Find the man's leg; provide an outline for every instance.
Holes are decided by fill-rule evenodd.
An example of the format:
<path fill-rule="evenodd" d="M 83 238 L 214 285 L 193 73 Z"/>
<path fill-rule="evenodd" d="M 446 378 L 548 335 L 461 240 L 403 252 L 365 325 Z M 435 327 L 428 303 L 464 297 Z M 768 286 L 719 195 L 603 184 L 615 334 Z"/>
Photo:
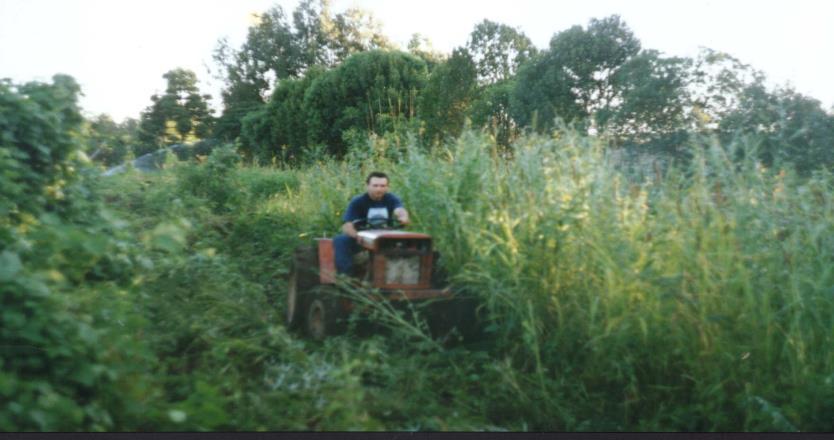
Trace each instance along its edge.
<path fill-rule="evenodd" d="M 333 237 L 333 242 L 335 262 L 337 273 L 349 276 L 352 276 L 352 265 L 353 255 L 359 251 L 359 246 L 355 239 L 347 235 L 341 234 Z"/>

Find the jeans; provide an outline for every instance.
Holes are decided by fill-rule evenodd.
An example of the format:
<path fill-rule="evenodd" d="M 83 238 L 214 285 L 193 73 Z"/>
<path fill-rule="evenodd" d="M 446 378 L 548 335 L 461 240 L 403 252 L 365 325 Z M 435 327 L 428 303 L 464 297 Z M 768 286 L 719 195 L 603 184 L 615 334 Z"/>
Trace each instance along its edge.
<path fill-rule="evenodd" d="M 340 234 L 333 238 L 333 243 L 335 263 L 337 273 L 350 276 L 352 274 L 353 256 L 361 250 L 359 245 L 356 240 L 356 239 L 344 234 Z"/>

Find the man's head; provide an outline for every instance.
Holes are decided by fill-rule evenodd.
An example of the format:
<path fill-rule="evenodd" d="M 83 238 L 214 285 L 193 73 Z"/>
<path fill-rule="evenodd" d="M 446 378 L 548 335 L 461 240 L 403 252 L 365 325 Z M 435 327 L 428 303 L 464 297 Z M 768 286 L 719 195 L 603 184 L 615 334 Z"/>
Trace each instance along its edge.
<path fill-rule="evenodd" d="M 387 192 L 389 180 L 387 175 L 382 172 L 375 171 L 375 172 L 370 173 L 366 179 L 367 191 L 368 194 L 371 199 L 377 201 L 382 199 Z"/>

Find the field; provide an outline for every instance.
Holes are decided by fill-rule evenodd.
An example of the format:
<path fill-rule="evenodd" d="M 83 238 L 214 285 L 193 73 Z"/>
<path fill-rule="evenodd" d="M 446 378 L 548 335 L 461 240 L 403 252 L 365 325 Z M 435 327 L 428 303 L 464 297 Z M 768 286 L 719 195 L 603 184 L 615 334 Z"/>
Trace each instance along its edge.
<path fill-rule="evenodd" d="M 788 170 L 771 170 L 744 158 L 744 151 L 705 141 L 692 147 L 692 158 L 674 164 L 630 167 L 606 154 L 594 140 L 564 132 L 554 137 L 524 137 L 509 151 L 473 131 L 449 146 L 430 152 L 377 139 L 342 162 L 323 157 L 296 168 L 243 166 L 231 149 L 218 149 L 201 164 L 169 161 L 164 171 L 153 175 L 132 172 L 99 180 L 100 192 L 114 216 L 126 219 L 130 236 L 152 249 L 144 262 L 146 268 L 125 292 L 138 320 L 133 329 L 146 354 L 159 362 L 139 400 L 157 416 L 122 420 L 128 429 L 245 430 L 633 430 L 760 431 L 831 430 L 834 407 L 834 210 L 829 173 L 800 178 Z M 287 331 L 283 323 L 287 267 L 293 247 L 336 232 L 346 200 L 363 190 L 364 175 L 376 168 L 390 173 L 392 190 L 405 200 L 418 230 L 433 234 L 456 291 L 477 298 L 485 336 L 476 341 L 435 341 L 416 320 L 381 316 L 387 330 L 373 335 L 350 333 L 318 344 Z"/>
<path fill-rule="evenodd" d="M 834 431 L 834 113 L 790 84 L 773 88 L 766 74 L 731 54 L 703 47 L 695 57 L 669 55 L 645 45 L 617 13 L 555 31 L 545 47 L 537 47 L 521 29 L 484 18 L 450 54 L 435 50 L 428 39 L 415 32 L 405 48 L 386 36 L 371 14 L 354 8 L 336 12 L 327 0 L 302 0 L 291 12 L 278 4 L 250 18 L 245 40 L 235 47 L 225 36 L 217 41 L 208 73 L 223 86 L 218 96 L 202 93 L 198 74 L 181 66 L 159 73 L 167 85 L 148 97 L 147 107 L 122 120 L 81 108 L 82 86 L 103 79 L 55 74 L 49 82 L 0 79 L 0 431 Z M 445 310 L 409 303 L 404 313 L 358 288 L 342 290 L 368 310 L 368 316 L 351 318 L 346 332 L 317 343 L 285 325 L 290 260 L 296 248 L 337 233 L 349 199 L 365 190 L 365 176 L 383 170 L 411 213 L 413 231 L 430 233 L 452 292 L 474 305 L 474 314 L 447 333 L 426 324 L 444 319 Z M 124 86 L 107 95 L 125 104 Z"/>

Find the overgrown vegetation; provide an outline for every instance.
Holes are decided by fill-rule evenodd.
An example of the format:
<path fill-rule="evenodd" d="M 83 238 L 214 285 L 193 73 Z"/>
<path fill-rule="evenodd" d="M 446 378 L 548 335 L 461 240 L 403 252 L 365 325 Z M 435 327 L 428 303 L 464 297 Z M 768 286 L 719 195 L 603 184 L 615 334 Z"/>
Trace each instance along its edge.
<path fill-rule="evenodd" d="M 832 117 L 817 101 L 788 90 L 767 91 L 762 75 L 725 54 L 706 51 L 696 60 L 668 58 L 644 48 L 618 16 L 557 32 L 546 50 L 537 50 L 520 30 L 486 20 L 476 26 L 468 43 L 446 59 L 412 39 L 410 54 L 393 51 L 370 17 L 355 10 L 333 15 L 326 2 L 302 1 L 290 21 L 278 6 L 262 16 L 239 51 L 222 44 L 216 55 L 228 80 L 222 116 L 211 118 L 192 72 L 169 71 L 169 89 L 136 121 L 118 124 L 103 116 L 85 122 L 77 105 L 78 84 L 59 74 L 50 83 L 0 84 L 0 431 L 283 430 L 831 431 L 834 427 L 834 226 Z M 431 309 L 417 307 L 415 316 L 368 303 L 378 328 L 370 333 L 354 320 L 346 334 L 317 344 L 285 329 L 285 278 L 293 248 L 338 231 L 341 212 L 372 169 L 390 173 L 392 190 L 406 202 L 416 229 L 431 233 L 454 291 L 475 299 L 482 338 L 437 337 L 422 324 Z M 86 156 L 109 166 L 165 144 L 215 137 L 166 156 L 159 172 L 142 174 L 128 166 L 122 174 L 102 176 Z"/>
<path fill-rule="evenodd" d="M 2 269 L 3 323 L 2 430 L 494 430 L 830 430 L 834 406 L 831 271 L 834 213 L 829 172 L 800 178 L 788 163 L 766 169 L 743 144 L 692 143 L 692 160 L 679 165 L 626 172 L 594 139 L 561 128 L 555 136 L 528 136 L 513 144 L 511 158 L 491 137 L 471 131 L 447 146 L 428 153 L 414 143 L 399 146 L 383 138 L 352 146 L 353 154 L 342 162 L 326 157 L 298 169 L 243 166 L 232 148 L 217 148 L 205 162 L 174 162 L 158 175 L 133 172 L 107 178 L 86 177 L 69 168 L 74 150 L 73 82 L 59 77 L 53 85 L 5 86 L 2 97 L 18 117 L 41 113 L 41 120 L 62 121 L 51 131 L 20 131 L 4 125 L 4 200 Z M 283 324 L 284 277 L 291 249 L 315 236 L 333 233 L 347 197 L 361 190 L 362 177 L 371 169 L 390 170 L 394 187 L 412 209 L 415 227 L 433 234 L 455 289 L 477 299 L 487 338 L 452 345 L 434 342 L 406 317 L 381 320 L 389 330 L 370 335 L 353 332 L 318 345 L 287 332 Z M 33 163 L 62 164 L 63 174 L 35 172 Z M 46 156 L 27 146 L 46 143 L 67 146 Z M 28 194 L 45 194 L 41 200 L 23 197 L 22 181 Z"/>
<path fill-rule="evenodd" d="M 0 430 L 101 430 L 155 425 L 156 415 L 147 412 L 147 401 L 155 397 L 154 354 L 140 337 L 146 319 L 134 309 L 133 286 L 147 260 L 142 254 L 150 249 L 130 234 L 125 223 L 100 204 L 97 188 L 90 178 L 76 136 L 82 119 L 75 101 L 79 88 L 72 78 L 57 75 L 52 84 L 30 83 L 18 87 L 4 81 L 0 86 L 0 133 L 2 137 L 0 180 L 0 247 L 0 289 L 2 304 L 0 395 L 4 396 L 0 416 Z"/>
<path fill-rule="evenodd" d="M 325 159 L 304 169 L 278 170 L 235 166 L 208 179 L 234 175 L 237 198 L 186 189 L 181 179 L 199 166 L 185 164 L 160 177 L 126 176 L 116 190 L 128 199 L 153 200 L 147 208 L 165 206 L 166 216 L 189 219 L 188 256 L 151 283 L 161 315 L 149 319 L 162 339 L 180 339 L 161 357 L 214 385 L 258 394 L 272 368 L 322 375 L 314 395 L 341 409 L 329 417 L 327 408 L 307 408 L 309 429 L 378 429 L 697 430 L 827 430 L 834 391 L 831 383 L 832 273 L 830 269 L 832 220 L 831 176 L 825 173 L 801 180 L 789 167 L 775 173 L 754 160 L 733 161 L 738 151 L 708 143 L 695 151 L 692 162 L 641 179 L 619 171 L 593 140 L 565 131 L 560 138 L 530 137 L 516 144 L 510 161 L 496 154 L 500 147 L 474 132 L 447 148 L 428 155 L 412 145 L 398 164 L 386 159 L 384 142 L 358 162 Z M 457 289 L 478 298 L 489 336 L 479 344 L 439 348 L 413 339 L 414 326 L 394 327 L 386 337 L 338 337 L 321 347 L 297 340 L 282 329 L 283 279 L 290 250 L 317 235 L 334 232 L 343 202 L 360 188 L 363 174 L 378 167 L 392 171 L 394 187 L 413 208 L 415 227 L 433 234 Z M 126 193 L 128 178 L 154 181 L 149 194 Z M 275 429 L 302 427 L 299 420 L 286 424 L 263 415 L 254 426 Z M 309 357 L 327 358 L 334 371 L 315 373 Z M 225 406 L 232 427 L 248 426 L 231 407 Z M 229 200 L 233 209 L 217 212 L 214 200 Z M 134 207 L 131 215 L 139 219 L 151 217 Z M 302 360 L 286 364 L 288 351 Z M 296 410 L 306 405 L 286 395 Z M 221 394 L 216 397 L 219 405 L 229 404 Z M 398 402 L 394 410 L 379 402 Z"/>

